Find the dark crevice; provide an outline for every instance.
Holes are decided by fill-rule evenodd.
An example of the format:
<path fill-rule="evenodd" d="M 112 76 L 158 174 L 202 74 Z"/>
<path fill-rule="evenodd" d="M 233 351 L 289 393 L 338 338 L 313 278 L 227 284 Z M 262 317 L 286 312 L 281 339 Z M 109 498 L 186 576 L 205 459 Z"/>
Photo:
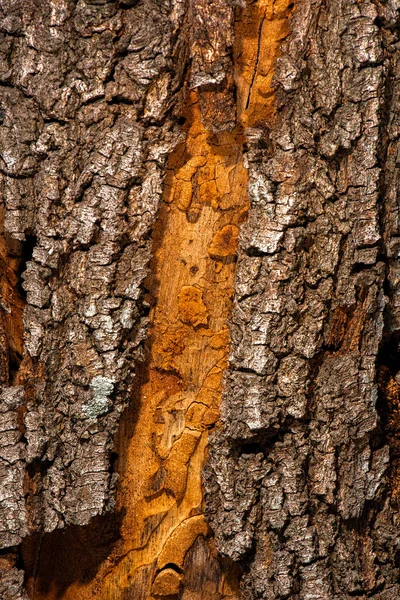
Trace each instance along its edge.
<path fill-rule="evenodd" d="M 20 268 L 18 274 L 18 286 L 19 292 L 22 298 L 26 301 L 27 294 L 22 285 L 23 274 L 27 267 L 27 263 L 32 260 L 33 254 L 34 249 L 37 243 L 37 238 L 34 234 L 26 233 L 25 236 L 25 240 L 22 245 L 22 250 Z"/>
<path fill-rule="evenodd" d="M 51 461 L 47 459 L 42 460 L 38 459 L 27 464 L 27 474 L 32 480 L 37 477 L 44 478 L 47 474 L 48 470 L 52 465 L 54 461 Z"/>
<path fill-rule="evenodd" d="M 116 452 L 111 452 L 110 455 L 108 472 L 111 474 L 118 472 L 118 464 L 119 454 Z"/>
<path fill-rule="evenodd" d="M 22 354 L 15 349 L 9 347 L 9 379 L 11 386 L 16 380 L 17 374 L 19 370 L 22 360 Z"/>
<path fill-rule="evenodd" d="M 9 556 L 10 554 L 14 554 L 17 552 L 18 548 L 19 547 L 11 546 L 13 547 L 0 548 L 0 558 L 4 556 Z"/>
<path fill-rule="evenodd" d="M 74 583 L 79 582 L 83 584 L 90 582 L 96 575 L 101 565 L 110 554 L 120 538 L 120 532 L 124 514 L 123 510 L 116 513 L 109 512 L 104 515 L 95 517 L 85 526 L 72 525 L 60 530 L 45 534 L 41 533 L 34 534 L 25 538 L 21 546 L 20 563 L 26 572 L 32 574 L 26 585 L 29 595 L 33 599 L 33 586 L 41 596 L 47 596 L 51 591 L 55 598 L 62 598 L 69 587 Z"/>
<path fill-rule="evenodd" d="M 390 465 L 388 471 L 388 478 L 392 491 L 392 497 L 398 505 L 400 500 L 400 494 L 398 489 L 398 483 L 400 476 L 400 383 L 398 380 L 398 374 L 400 370 L 400 332 L 395 332 L 385 338 L 378 353 L 377 362 L 377 372 L 378 396 L 376 407 L 379 417 L 379 422 L 377 431 L 377 435 L 382 446 L 387 443 L 390 448 Z"/>
<path fill-rule="evenodd" d="M 108 100 L 107 103 L 109 105 L 121 105 L 119 104 L 126 105 L 134 105 L 137 103 L 133 100 L 122 96 L 117 95 L 112 97 L 112 99 Z"/>
<path fill-rule="evenodd" d="M 284 423 L 277 428 L 270 428 L 259 431 L 255 433 L 247 440 L 235 440 L 232 444 L 232 450 L 237 458 L 245 454 L 249 455 L 262 453 L 266 459 L 274 448 L 276 444 L 283 441 L 286 434 L 291 433 L 291 425 L 295 423 L 295 418 L 287 418 Z"/>
<path fill-rule="evenodd" d="M 183 573 L 183 569 L 174 563 L 166 563 L 161 570 L 169 569 L 173 570 L 179 574 Z"/>

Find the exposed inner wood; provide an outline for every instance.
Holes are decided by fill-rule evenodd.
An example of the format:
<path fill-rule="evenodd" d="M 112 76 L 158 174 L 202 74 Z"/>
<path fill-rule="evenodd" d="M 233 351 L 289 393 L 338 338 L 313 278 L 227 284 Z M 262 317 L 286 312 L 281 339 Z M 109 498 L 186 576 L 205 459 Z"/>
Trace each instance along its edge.
<path fill-rule="evenodd" d="M 217 422 L 222 373 L 225 367 L 229 337 L 227 323 L 231 301 L 238 227 L 246 212 L 246 171 L 242 163 L 241 136 L 237 133 L 221 133 L 213 137 L 202 127 L 196 94 L 192 93 L 188 99 L 185 116 L 187 120 L 187 140 L 176 149 L 171 159 L 165 189 L 165 200 L 154 236 L 155 250 L 148 286 L 155 303 L 150 334 L 151 355 L 148 379 L 140 389 L 140 410 L 134 434 L 126 455 L 126 468 L 121 487 L 120 501 L 128 513 L 123 527 L 127 555 L 111 576 L 110 586 L 119 585 L 132 588 L 139 597 L 148 597 L 152 594 L 169 595 L 178 592 L 186 553 L 199 535 L 208 535 L 202 512 L 201 469 L 204 461 L 208 430 Z M 209 581 L 209 594 L 220 591 L 229 597 L 233 589 L 213 590 L 215 582 Z"/>
<path fill-rule="evenodd" d="M 235 81 L 237 88 L 237 112 L 244 127 L 255 127 L 267 124 L 274 117 L 275 109 L 275 92 L 273 86 L 273 79 L 276 59 L 279 54 L 280 45 L 289 32 L 289 18 L 294 8 L 294 3 L 287 0 L 247 0 L 246 8 L 240 13 L 240 18 L 236 21 L 235 34 Z"/>
<path fill-rule="evenodd" d="M 22 243 L 13 239 L 5 233 L 3 225 L 4 217 L 4 207 L 0 207 L 0 262 L 1 266 L 0 277 L 0 363 L 1 367 L 0 378 L 1 384 L 8 385 L 19 384 L 18 369 L 21 362 L 23 351 L 23 327 L 22 318 L 24 306 L 24 301 L 20 284 L 20 274 L 23 263 L 22 253 L 23 249 Z"/>
<path fill-rule="evenodd" d="M 162 598 L 204 599 L 238 598 L 238 575 L 233 567 L 218 559 L 203 513 L 201 473 L 207 453 L 208 433 L 218 422 L 222 378 L 227 362 L 229 339 L 228 323 L 231 307 L 237 241 L 240 223 L 247 217 L 247 172 L 243 163 L 244 127 L 260 125 L 272 119 L 275 110 L 272 80 L 279 44 L 288 33 L 288 18 L 292 5 L 287 1 L 260 0 L 252 3 L 238 13 L 234 48 L 238 125 L 233 132 L 209 133 L 201 123 L 198 93 L 189 92 L 183 114 L 186 140 L 178 145 L 170 158 L 163 204 L 153 236 L 154 252 L 147 285 L 151 310 L 146 362 L 138 377 L 137 393 L 119 431 L 116 451 L 119 458 L 115 469 L 121 474 L 116 510 L 122 519 L 118 540 L 106 559 L 99 551 L 99 565 L 89 567 L 84 555 L 92 551 L 93 536 L 86 537 L 77 531 L 48 535 L 40 549 L 40 555 L 29 583 L 31 595 L 35 600 L 104 598 L 108 600 Z M 101 523 L 94 538 L 102 537 Z"/>

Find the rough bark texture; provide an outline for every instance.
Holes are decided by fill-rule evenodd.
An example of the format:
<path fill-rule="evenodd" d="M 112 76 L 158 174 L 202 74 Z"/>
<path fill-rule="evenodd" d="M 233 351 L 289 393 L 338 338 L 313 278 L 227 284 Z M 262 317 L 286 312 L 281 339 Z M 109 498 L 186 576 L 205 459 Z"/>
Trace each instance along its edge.
<path fill-rule="evenodd" d="M 248 131 L 249 218 L 241 233 L 231 334 L 232 345 L 222 404 L 222 428 L 213 436 L 211 456 L 205 475 L 207 511 L 220 552 L 245 566 L 242 588 L 246 598 L 344 599 L 354 596 L 393 600 L 400 597 L 398 558 L 398 516 L 388 478 L 391 448 L 383 424 L 389 424 L 392 443 L 396 436 L 398 349 L 398 215 L 399 59 L 397 22 L 400 15 L 397 2 L 303 0 L 297 3 L 289 37 L 283 45 L 276 72 L 278 115 L 276 123 Z M 378 373 L 383 369 L 387 389 L 393 378 L 391 403 L 378 389 Z"/>
<path fill-rule="evenodd" d="M 30 478 L 29 527 L 49 531 L 66 523 L 85 524 L 108 505 L 114 480 L 107 467 L 112 436 L 128 393 L 146 321 L 140 290 L 149 256 L 149 232 L 160 201 L 163 164 L 177 137 L 167 113 L 181 82 L 179 71 L 170 72 L 178 21 L 170 18 L 167 4 L 146 2 L 134 7 L 119 7 L 113 2 L 4 2 L 1 6 L 1 102 L 0 155 L 6 232 L 32 246 L 23 276 L 27 304 L 24 313 L 24 336 L 30 388 L 24 417 L 25 453 Z M 1 539 L 3 547 L 11 544 L 7 534 Z M 20 499 L 15 495 L 16 510 Z M 175 56 L 180 64 L 184 58 Z"/>
<path fill-rule="evenodd" d="M 400 598 L 398 518 L 400 467 L 400 365 L 398 156 L 400 83 L 399 9 L 397 0 L 281 0 L 123 0 L 0 0 L 0 187 L 3 199 L 0 250 L 0 548 L 0 599 L 26 600 L 17 545 L 31 533 L 25 558 L 30 598 L 181 599 L 187 600 L 258 599 L 340 600 L 354 596 L 390 600 Z M 232 344 L 224 383 L 221 422 L 212 438 L 209 460 L 204 473 L 206 512 L 221 558 L 216 555 L 203 517 L 200 478 L 209 428 L 214 426 L 227 343 L 226 321 L 229 310 L 237 232 L 244 215 L 242 127 L 245 134 L 250 212 L 241 230 L 230 333 Z M 113 438 L 124 407 L 131 404 L 119 435 L 120 460 L 113 461 Z M 136 364 L 144 358 L 148 379 L 133 385 Z M 116 465 L 124 476 L 115 513 Z M 234 562 L 242 568 L 241 593 L 236 586 Z M 143 346 L 149 317 L 151 339 Z M 271 83 L 277 56 L 275 96 Z"/>
<path fill-rule="evenodd" d="M 35 582 L 46 533 L 66 527 L 81 537 L 73 527 L 91 524 L 82 538 L 107 526 L 92 518 L 114 508 L 115 475 L 111 459 L 113 437 L 121 414 L 130 399 L 135 364 L 141 357 L 149 309 L 142 284 L 148 270 L 151 244 L 150 233 L 160 205 L 167 158 L 181 137 L 177 123 L 180 104 L 186 93 L 185 82 L 199 91 L 203 121 L 210 130 L 223 131 L 235 127 L 231 51 L 233 27 L 233 4 L 226 2 L 175 1 L 109 2 L 105 0 L 37 2 L 3 2 L 0 6 L 1 61 L 0 66 L 0 166 L 4 211 L 4 241 L 8 263 L 10 251 L 17 244 L 26 302 L 21 330 L 21 298 L 12 315 L 19 327 L 15 339 L 8 333 L 6 313 L 1 337 L 4 426 L 2 449 L 0 543 L 4 549 L 18 544 L 28 533 L 40 533 L 31 543 L 38 547 L 33 557 L 31 595 L 36 596 Z M 4 588 L 17 599 L 23 580 L 9 552 L 3 576 Z M 127 588 L 127 595 L 146 597 L 151 577 Z M 200 472 L 202 461 L 199 454 L 196 483 L 199 506 L 201 502 Z M 194 208 L 187 218 L 188 223 L 197 221 Z M 13 297 L 4 293 L 4 301 Z"/>

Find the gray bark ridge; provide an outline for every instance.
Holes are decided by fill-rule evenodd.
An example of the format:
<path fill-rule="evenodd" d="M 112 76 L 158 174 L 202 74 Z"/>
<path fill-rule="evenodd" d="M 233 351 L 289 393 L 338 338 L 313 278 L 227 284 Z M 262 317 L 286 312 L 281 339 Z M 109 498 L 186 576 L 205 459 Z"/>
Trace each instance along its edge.
<path fill-rule="evenodd" d="M 385 412 L 385 398 L 378 397 L 377 372 L 388 342 L 399 330 L 398 102 L 400 87 L 398 24 L 398 2 L 299 0 L 276 70 L 278 119 L 270 128 L 247 130 L 250 208 L 248 222 L 242 227 L 236 280 L 229 367 L 224 382 L 221 429 L 212 436 L 210 458 L 205 470 L 206 510 L 220 553 L 243 565 L 242 591 L 246 599 L 342 600 L 353 596 L 394 600 L 400 597 L 398 559 L 399 543 L 398 511 L 392 506 L 388 480 L 390 451 L 379 414 Z"/>
<path fill-rule="evenodd" d="M 184 8 L 181 2 L 145 0 L 141 2 L 55 1 L 43 2 L 6 0 L 0 6 L 0 107 L 0 166 L 7 233 L 34 248 L 22 277 L 27 303 L 24 315 L 25 345 L 32 369 L 29 395 L 18 400 L 25 405 L 24 422 L 25 443 L 21 453 L 30 479 L 26 519 L 20 493 L 24 475 L 19 455 L 15 457 L 15 496 L 10 511 L 25 523 L 1 522 L 0 542 L 3 547 L 17 544 L 28 530 L 51 531 L 66 524 L 84 525 L 94 516 L 111 507 L 116 475 L 110 472 L 109 457 L 120 414 L 130 398 L 135 362 L 140 358 L 147 322 L 142 286 L 151 250 L 150 233 L 160 203 L 166 158 L 180 136 L 172 109 L 180 97 L 186 55 L 178 37 Z M 9 388 L 1 398 L 15 398 L 16 392 Z M 7 481 L 2 479 L 2 489 L 8 489 Z"/>

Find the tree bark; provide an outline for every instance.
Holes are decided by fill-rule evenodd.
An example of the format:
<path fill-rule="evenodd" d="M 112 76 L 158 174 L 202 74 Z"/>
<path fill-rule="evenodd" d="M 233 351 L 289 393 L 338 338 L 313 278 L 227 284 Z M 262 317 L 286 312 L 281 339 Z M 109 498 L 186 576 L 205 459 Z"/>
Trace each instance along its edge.
<path fill-rule="evenodd" d="M 400 471 L 399 410 L 400 405 L 398 159 L 400 80 L 399 29 L 400 8 L 395 0 L 260 0 L 243 2 L 228 0 L 4 0 L 0 5 L 0 175 L 2 202 L 0 301 L 0 546 L 0 599 L 19 599 L 257 599 L 339 600 L 354 597 L 394 600 L 400 597 L 398 516 Z M 204 503 L 200 477 L 203 464 Z"/>
<path fill-rule="evenodd" d="M 400 14 L 397 2 L 315 2 L 299 1 L 276 70 L 278 113 L 276 123 L 248 132 L 249 218 L 241 233 L 231 330 L 232 345 L 221 410 L 224 427 L 213 436 L 210 460 L 206 471 L 207 511 L 220 551 L 245 566 L 242 588 L 247 598 L 399 598 L 398 569 L 398 337 L 398 133 L 399 65 L 397 20 Z"/>

